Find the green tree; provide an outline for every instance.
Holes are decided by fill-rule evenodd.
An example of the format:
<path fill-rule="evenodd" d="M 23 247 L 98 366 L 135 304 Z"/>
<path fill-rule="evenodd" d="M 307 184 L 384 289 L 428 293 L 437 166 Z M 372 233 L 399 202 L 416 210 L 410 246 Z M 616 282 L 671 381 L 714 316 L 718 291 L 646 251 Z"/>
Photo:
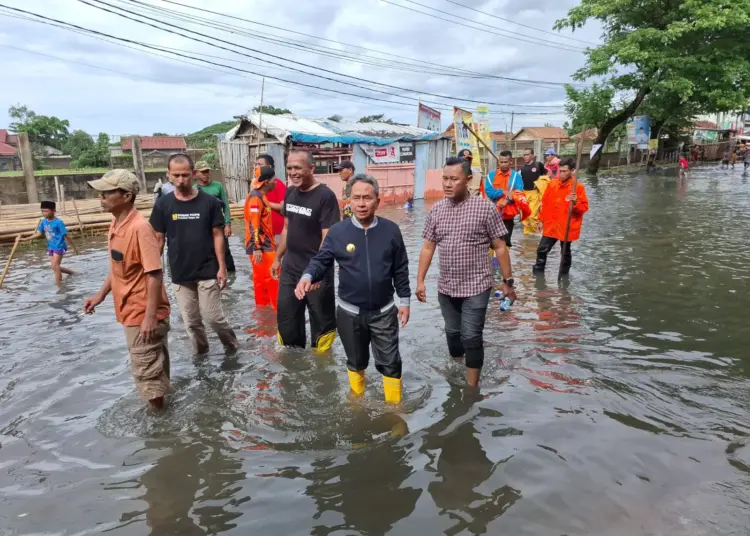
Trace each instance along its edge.
<path fill-rule="evenodd" d="M 68 129 L 70 125 L 68 120 L 62 120 L 53 116 L 38 115 L 27 107 L 19 104 L 18 105 L 9 107 L 8 114 L 13 121 L 10 123 L 9 127 L 13 132 L 20 133 L 27 133 L 29 137 L 30 142 L 43 146 L 50 146 L 61 150 L 69 135 Z"/>
<path fill-rule="evenodd" d="M 292 112 L 287 109 L 277 108 L 271 105 L 263 105 L 262 110 L 263 115 L 274 115 L 291 114 Z M 261 107 L 259 106 L 252 109 L 256 113 L 260 111 Z"/>
<path fill-rule="evenodd" d="M 330 121 L 339 122 L 343 120 L 343 118 L 342 116 L 338 114 L 335 114 L 327 118 Z"/>
<path fill-rule="evenodd" d="M 377 114 L 375 115 L 365 116 L 360 118 L 358 121 L 360 123 L 377 122 L 381 122 L 391 124 L 395 124 L 394 121 L 388 118 L 385 118 L 385 114 Z"/>
<path fill-rule="evenodd" d="M 568 89 L 568 100 L 572 110 L 584 112 L 581 117 L 571 116 L 573 123 L 586 123 L 593 115 L 598 120 L 591 124 L 600 130 L 595 143 L 604 143 L 613 131 L 636 113 L 650 93 L 659 92 L 658 101 L 682 104 L 693 102 L 699 103 L 704 112 L 729 111 L 744 107 L 750 98 L 750 57 L 746 40 L 747 29 L 750 25 L 750 0 L 581 0 L 580 4 L 569 11 L 567 17 L 557 21 L 555 29 L 579 29 L 592 19 L 599 21 L 603 28 L 602 44 L 588 50 L 586 64 L 573 75 L 574 79 L 581 81 L 596 78 L 602 80 L 589 89 L 572 93 Z M 594 174 L 598 171 L 601 153 L 591 160 L 587 172 Z M 595 112 L 591 109 L 597 101 L 605 104 L 605 113 Z M 675 112 L 670 108 L 665 114 Z"/>
<path fill-rule="evenodd" d="M 169 134 L 161 132 L 155 132 L 157 133 L 153 133 L 152 136 L 157 137 L 169 136 Z"/>
<path fill-rule="evenodd" d="M 70 138 L 81 138 L 81 143 L 75 146 L 69 144 L 71 151 L 70 153 L 73 158 L 70 165 L 71 168 L 79 169 L 97 167 L 106 167 L 109 163 L 109 138 L 107 134 L 103 133 L 99 134 L 96 142 L 83 131 L 74 131 Z M 88 139 L 90 143 L 83 142 L 83 134 Z"/>

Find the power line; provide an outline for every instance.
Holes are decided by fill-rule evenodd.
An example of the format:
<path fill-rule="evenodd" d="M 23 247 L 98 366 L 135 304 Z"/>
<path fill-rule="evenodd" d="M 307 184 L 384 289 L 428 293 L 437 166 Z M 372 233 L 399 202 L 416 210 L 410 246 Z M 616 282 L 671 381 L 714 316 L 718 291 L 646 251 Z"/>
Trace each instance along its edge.
<path fill-rule="evenodd" d="M 458 2 L 454 0 L 443 0 L 445 1 L 465 9 L 473 11 L 483 15 L 514 24 L 518 26 L 548 34 L 548 31 L 521 23 L 495 15 L 496 14 L 489 13 Z M 593 46 L 598 46 L 597 43 L 590 42 L 559 34 L 554 37 L 557 37 Z"/>
<path fill-rule="evenodd" d="M 237 16 L 233 16 L 203 8 L 196 7 L 173 0 L 160 0 L 161 2 L 186 8 L 203 13 L 207 13 L 232 20 L 236 20 L 263 27 L 277 30 L 288 33 L 348 47 L 362 50 L 385 56 L 391 56 L 391 54 L 378 50 L 314 35 L 272 25 L 266 22 L 260 22 Z M 569 85 L 586 85 L 580 83 L 531 80 L 527 80 L 484 73 L 444 65 L 419 59 L 411 58 L 401 55 L 399 55 L 400 60 L 407 60 L 444 69 L 449 69 L 469 75 L 473 75 L 479 77 L 483 77 L 526 84 L 543 84 L 560 86 Z M 147 6 L 151 5 L 137 0 L 127 0 Z"/>
<path fill-rule="evenodd" d="M 330 81 L 371 91 L 394 96 L 401 96 L 373 88 L 360 86 L 350 81 L 355 80 L 392 89 L 454 101 L 460 101 L 481 104 L 527 108 L 558 108 L 558 106 L 540 105 L 528 105 L 490 102 L 426 92 L 374 81 L 318 67 L 314 67 L 320 71 L 346 78 L 344 81 L 309 72 L 255 56 L 246 54 L 214 43 L 193 37 L 194 34 L 235 47 L 266 55 L 272 58 L 290 63 L 307 67 L 307 64 L 275 55 L 218 38 L 179 26 L 157 20 L 113 5 L 101 0 L 91 0 L 94 2 L 138 16 L 146 21 L 136 19 L 131 16 L 97 5 L 93 4 L 86 0 L 77 1 L 95 8 L 138 23 L 147 26 L 236 54 L 259 60 L 272 65 Z M 180 33 L 169 28 L 190 32 L 190 36 Z M 163 28 L 152 23 L 153 21 L 168 27 Z M 402 98 L 414 98 L 403 96 Z"/>
<path fill-rule="evenodd" d="M 235 71 L 289 83 L 295 86 L 300 86 L 364 99 L 399 105 L 413 106 L 413 104 L 367 96 L 313 85 L 247 70 L 203 59 L 186 54 L 171 51 L 162 47 L 115 36 L 62 21 L 17 8 L 0 4 L 0 8 L 30 15 L 44 20 L 38 22 L 57 27 L 73 28 L 92 37 L 98 36 L 115 40 L 175 55 L 184 59 L 189 59 Z M 514 112 L 518 115 L 540 116 L 545 115 L 560 115 L 555 112 Z M 413 99 L 409 97 L 401 97 L 392 93 L 392 96 L 399 98 Z M 59 24 L 53 24 L 45 21 L 50 21 Z M 444 105 L 438 105 L 444 110 Z"/>
<path fill-rule="evenodd" d="M 531 44 L 540 45 L 550 48 L 560 49 L 568 51 L 581 53 L 586 51 L 585 49 L 548 41 L 533 38 L 527 39 L 520 37 L 515 33 L 500 29 L 483 23 L 471 21 L 474 24 L 487 27 L 492 29 L 479 28 L 456 20 L 456 15 L 421 4 L 412 0 L 402 0 L 412 4 L 441 13 L 448 15 L 453 18 L 446 18 L 427 12 L 421 11 L 387 0 L 381 0 L 382 2 L 407 10 L 425 15 L 430 17 L 475 30 L 505 37 L 510 37 L 517 41 L 526 42 Z"/>

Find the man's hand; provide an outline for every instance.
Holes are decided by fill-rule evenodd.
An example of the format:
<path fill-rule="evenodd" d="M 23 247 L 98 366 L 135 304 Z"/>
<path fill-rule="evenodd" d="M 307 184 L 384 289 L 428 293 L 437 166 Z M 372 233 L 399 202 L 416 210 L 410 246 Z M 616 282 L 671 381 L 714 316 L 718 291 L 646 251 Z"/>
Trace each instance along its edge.
<path fill-rule="evenodd" d="M 103 302 L 103 298 L 98 294 L 96 296 L 90 297 L 85 300 L 83 308 L 85 314 L 90 315 L 94 313 L 97 306 Z"/>
<path fill-rule="evenodd" d="M 571 201 L 576 202 L 577 200 L 577 195 L 574 193 L 572 193 L 565 197 L 565 201 L 569 202 Z"/>
<path fill-rule="evenodd" d="M 279 278 L 279 272 L 281 267 L 281 263 L 277 256 L 271 266 L 270 271 L 272 278 L 278 280 Z"/>
<path fill-rule="evenodd" d="M 304 298 L 307 292 L 311 291 L 312 284 L 311 280 L 307 278 L 302 278 L 298 283 L 295 289 L 295 295 L 300 301 Z"/>
<path fill-rule="evenodd" d="M 218 270 L 216 278 L 220 289 L 220 290 L 225 288 L 227 284 L 227 274 L 226 267 L 223 267 Z"/>
<path fill-rule="evenodd" d="M 148 344 L 155 340 L 156 332 L 158 327 L 158 323 L 155 317 L 145 316 L 140 326 L 140 333 L 138 339 L 139 342 Z"/>
<path fill-rule="evenodd" d="M 253 252 L 253 258 L 252 260 L 253 264 L 261 264 L 263 255 L 261 250 L 257 249 Z"/>
<path fill-rule="evenodd" d="M 507 197 L 503 197 L 497 201 L 496 206 L 499 208 L 503 208 L 507 205 L 509 201 Z"/>
<path fill-rule="evenodd" d="M 403 306 L 398 308 L 398 318 L 400 322 L 401 328 L 405 327 L 409 321 L 410 315 L 410 306 Z"/>
<path fill-rule="evenodd" d="M 514 303 L 517 298 L 515 291 L 511 286 L 504 283 L 502 283 L 499 287 L 499 289 L 506 297 L 511 298 L 509 299 Z"/>
<path fill-rule="evenodd" d="M 224 233 L 225 237 L 229 238 L 232 234 L 232 229 L 231 224 L 226 224 L 224 228 Z"/>
<path fill-rule="evenodd" d="M 426 303 L 427 299 L 426 292 L 426 288 L 424 282 L 418 282 L 417 284 L 416 295 L 417 299 L 421 302 Z"/>

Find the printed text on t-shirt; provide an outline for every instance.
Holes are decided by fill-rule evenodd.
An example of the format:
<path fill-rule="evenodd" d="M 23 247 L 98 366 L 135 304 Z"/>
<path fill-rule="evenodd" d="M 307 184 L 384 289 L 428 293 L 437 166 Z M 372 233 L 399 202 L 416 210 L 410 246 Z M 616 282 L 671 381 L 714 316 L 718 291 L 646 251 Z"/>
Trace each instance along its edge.
<path fill-rule="evenodd" d="M 287 204 L 285 208 L 286 211 L 307 216 L 310 217 L 312 214 L 312 208 L 298 206 L 293 204 Z"/>

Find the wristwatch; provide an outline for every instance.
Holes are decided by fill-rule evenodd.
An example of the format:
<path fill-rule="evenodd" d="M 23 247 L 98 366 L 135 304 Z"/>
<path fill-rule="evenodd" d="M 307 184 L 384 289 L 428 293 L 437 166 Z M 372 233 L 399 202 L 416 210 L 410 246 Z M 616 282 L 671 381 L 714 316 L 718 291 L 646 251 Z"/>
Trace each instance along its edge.
<path fill-rule="evenodd" d="M 503 279 L 503 283 L 511 287 L 511 289 L 514 285 L 514 279 L 512 278 L 508 278 L 510 279 Z"/>

